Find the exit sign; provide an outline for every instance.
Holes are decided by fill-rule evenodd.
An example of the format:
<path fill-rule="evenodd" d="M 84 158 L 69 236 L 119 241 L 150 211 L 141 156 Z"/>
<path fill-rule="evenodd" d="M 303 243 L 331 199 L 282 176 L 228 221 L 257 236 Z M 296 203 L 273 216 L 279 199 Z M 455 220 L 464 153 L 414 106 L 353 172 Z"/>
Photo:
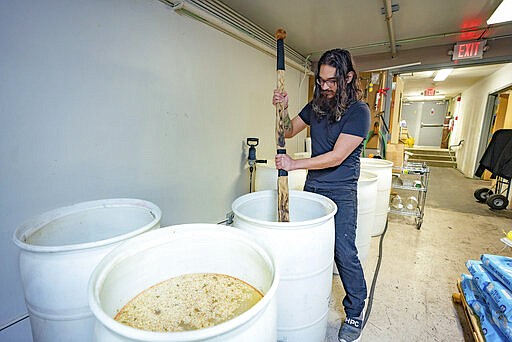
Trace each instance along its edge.
<path fill-rule="evenodd" d="M 478 59 L 482 59 L 483 57 L 484 48 L 486 44 L 486 40 L 476 40 L 478 41 L 473 41 L 459 42 L 454 45 L 452 60 Z"/>
<path fill-rule="evenodd" d="M 428 88 L 424 90 L 424 96 L 435 96 L 435 88 Z"/>

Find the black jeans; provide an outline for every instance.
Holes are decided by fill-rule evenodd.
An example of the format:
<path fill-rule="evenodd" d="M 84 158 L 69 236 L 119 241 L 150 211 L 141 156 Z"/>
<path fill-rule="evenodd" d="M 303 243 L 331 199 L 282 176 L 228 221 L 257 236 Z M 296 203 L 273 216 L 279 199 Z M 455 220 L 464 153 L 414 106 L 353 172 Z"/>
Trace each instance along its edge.
<path fill-rule="evenodd" d="M 366 282 L 364 276 L 363 270 L 358 255 L 357 248 L 355 244 L 357 220 L 357 183 L 339 187 L 333 188 L 317 188 L 306 184 L 303 190 L 326 196 L 336 203 L 338 210 L 335 216 L 335 247 L 334 260 L 338 269 L 346 294 L 343 300 L 343 304 L 347 317 L 359 317 L 364 307 L 367 294 Z"/>

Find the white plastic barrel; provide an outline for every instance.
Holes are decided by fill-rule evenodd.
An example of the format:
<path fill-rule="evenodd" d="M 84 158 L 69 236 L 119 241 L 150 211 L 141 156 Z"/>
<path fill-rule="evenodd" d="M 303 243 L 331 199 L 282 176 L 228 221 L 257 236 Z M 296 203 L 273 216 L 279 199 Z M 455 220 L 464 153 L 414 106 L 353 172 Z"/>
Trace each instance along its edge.
<path fill-rule="evenodd" d="M 89 342 L 93 340 L 94 318 L 89 308 L 87 296 L 87 284 L 92 271 L 103 257 L 121 242 L 140 234 L 160 226 L 161 210 L 153 203 L 136 199 L 108 199 L 81 203 L 70 206 L 52 210 L 26 222 L 15 230 L 13 240 L 20 249 L 19 263 L 26 304 L 29 314 L 34 342 L 51 342 L 62 341 Z"/>
<path fill-rule="evenodd" d="M 375 220 L 376 203 L 378 190 L 377 188 L 378 176 L 374 173 L 366 171 L 361 171 L 358 181 L 358 212 L 357 219 L 356 244 L 358 251 L 359 260 L 364 267 L 369 253 L 371 242 L 371 238 Z"/>
<path fill-rule="evenodd" d="M 326 197 L 309 192 L 290 190 L 289 197 L 290 222 L 277 222 L 277 192 L 272 190 L 251 193 L 237 198 L 232 205 L 234 216 L 234 226 L 250 233 L 267 244 L 270 248 L 280 269 L 281 274 L 277 297 L 278 306 L 277 341 L 288 342 L 323 342 L 326 335 L 328 307 L 332 284 L 332 269 L 334 254 L 334 216 L 337 210 L 336 204 Z"/>
<path fill-rule="evenodd" d="M 387 160 L 372 158 L 361 158 L 361 170 L 371 172 L 378 175 L 377 188 L 377 195 L 375 217 L 374 227 L 372 231 L 372 236 L 380 236 L 384 231 L 387 219 L 389 204 L 389 200 L 392 177 L 392 169 L 393 163 Z"/>
<path fill-rule="evenodd" d="M 277 189 L 278 172 L 273 161 L 269 161 L 268 164 L 258 164 L 256 168 L 255 181 L 255 191 L 269 190 L 273 190 Z M 290 190 L 303 190 L 303 189 L 307 174 L 307 170 L 294 170 L 288 172 L 288 186 Z"/>
<path fill-rule="evenodd" d="M 163 228 L 144 234 L 121 245 L 104 258 L 94 271 L 90 279 L 88 291 L 90 307 L 96 318 L 95 341 L 99 342 L 140 341 L 171 341 L 276 342 L 276 321 L 277 309 L 275 296 L 279 281 L 279 274 L 270 252 L 251 236 L 235 228 L 211 224 L 186 224 Z M 264 294 L 263 298 L 246 312 L 228 321 L 208 328 L 179 332 L 155 332 L 136 329 L 115 321 L 113 318 L 122 307 L 138 294 L 151 286 L 176 276 L 195 273 L 213 273 L 224 274 L 238 278 L 253 286 Z"/>

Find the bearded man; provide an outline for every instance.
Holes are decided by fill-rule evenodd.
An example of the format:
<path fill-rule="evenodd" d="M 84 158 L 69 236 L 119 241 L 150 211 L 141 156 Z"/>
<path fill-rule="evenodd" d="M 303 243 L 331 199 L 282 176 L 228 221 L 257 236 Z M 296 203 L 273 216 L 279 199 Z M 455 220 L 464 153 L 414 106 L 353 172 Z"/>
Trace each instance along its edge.
<path fill-rule="evenodd" d="M 286 112 L 285 127 L 285 138 L 291 138 L 310 125 L 312 145 L 311 158 L 295 160 L 284 154 L 275 155 L 276 168 L 288 171 L 299 169 L 308 169 L 304 190 L 324 195 L 337 203 L 338 210 L 335 216 L 335 245 L 334 260 L 337 267 L 346 293 L 343 302 L 346 318 L 339 331 L 338 336 L 339 341 L 346 342 L 358 341 L 362 332 L 365 301 L 367 294 L 366 283 L 355 243 L 357 219 L 357 183 L 360 171 L 360 156 L 364 139 L 367 135 L 370 124 L 370 114 L 368 105 L 361 101 L 361 91 L 351 55 L 347 50 L 333 49 L 324 53 L 318 63 L 318 69 L 315 76 L 316 82 L 313 100 L 305 106 L 297 116 L 290 120 L 287 111 L 289 98 L 285 92 L 274 91 L 273 104 L 282 103 Z"/>

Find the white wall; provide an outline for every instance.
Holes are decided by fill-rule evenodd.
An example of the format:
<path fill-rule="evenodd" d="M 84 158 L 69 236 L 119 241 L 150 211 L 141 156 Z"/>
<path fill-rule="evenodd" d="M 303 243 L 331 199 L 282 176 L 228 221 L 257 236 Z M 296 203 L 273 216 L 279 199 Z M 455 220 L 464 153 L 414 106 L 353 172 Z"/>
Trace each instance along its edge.
<path fill-rule="evenodd" d="M 234 199 L 249 191 L 245 142 L 246 137 L 259 137 L 258 158 L 273 158 L 275 149 L 275 110 L 271 103 L 271 95 L 276 83 L 275 59 L 188 17 L 180 16 L 158 1 L 137 0 L 81 1 L 50 0 L 46 1 L 0 1 L 0 161 L 0 276 L 2 283 L 0 294 L 0 327 L 26 312 L 18 274 L 17 251 L 12 241 L 13 230 L 24 221 L 48 210 L 87 200 L 123 197 L 142 198 L 156 203 L 163 211 L 162 225 L 197 222 L 215 223 L 223 220 Z M 288 67 L 285 86 L 291 97 L 290 108 L 298 110 L 307 100 L 307 80 L 301 83 L 303 73 Z M 286 144 L 290 153 L 302 151 L 304 135 Z"/>
<path fill-rule="evenodd" d="M 456 144 L 461 140 L 465 140 L 462 148 L 458 149 L 457 156 L 458 168 L 468 177 L 473 177 L 477 161 L 477 156 L 480 137 L 487 101 L 489 95 L 508 86 L 512 85 L 512 63 L 509 63 L 484 79 L 476 83 L 461 94 L 461 100 L 456 112 L 459 117 L 455 124 L 453 135 L 450 140 L 452 144 Z"/>

